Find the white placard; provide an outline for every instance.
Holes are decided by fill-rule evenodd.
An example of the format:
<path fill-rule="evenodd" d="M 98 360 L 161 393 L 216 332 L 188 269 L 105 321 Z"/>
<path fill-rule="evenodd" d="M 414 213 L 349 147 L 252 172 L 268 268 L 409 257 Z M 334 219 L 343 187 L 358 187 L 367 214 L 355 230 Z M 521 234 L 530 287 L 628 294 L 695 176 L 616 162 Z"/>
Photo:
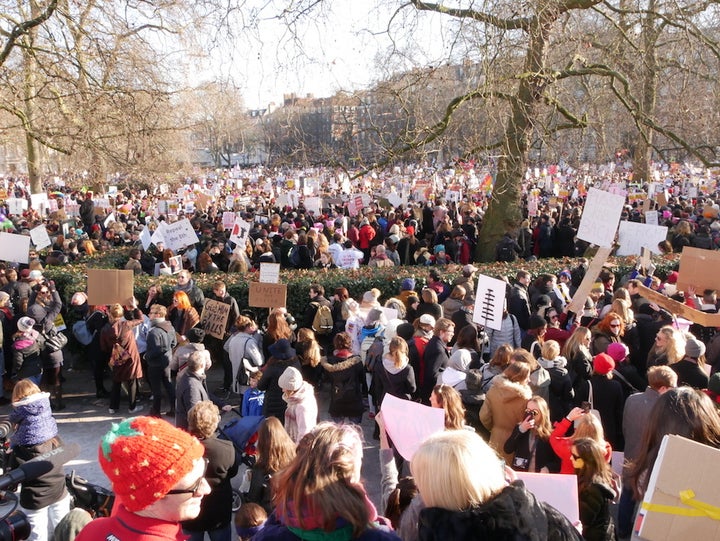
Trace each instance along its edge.
<path fill-rule="evenodd" d="M 227 211 L 223 211 L 222 221 L 224 229 L 228 230 L 232 229 L 235 222 L 236 216 L 235 212 Z"/>
<path fill-rule="evenodd" d="M 476 293 L 473 317 L 474 322 L 489 328 L 500 331 L 501 329 L 506 291 L 506 284 L 504 281 L 483 275 L 477 275 L 478 283 Z"/>
<path fill-rule="evenodd" d="M 156 247 L 160 243 L 164 244 L 165 240 L 164 236 L 164 232 L 167 225 L 165 221 L 161 221 L 163 222 L 159 222 L 158 226 L 151 236 L 151 241 Z"/>
<path fill-rule="evenodd" d="M 0 246 L 2 246 L 2 250 L 0 250 L 0 260 L 11 262 L 23 263 L 27 264 L 29 261 L 29 252 L 31 239 L 30 236 L 24 235 L 13 234 L 2 232 L 0 235 Z"/>
<path fill-rule="evenodd" d="M 384 423 L 388 434 L 400 455 L 407 460 L 411 460 L 415 452 L 428 437 L 436 433 L 444 431 L 444 410 L 440 408 L 433 408 L 412 401 L 400 399 L 388 393 L 384 397 L 381 407 Z"/>
<path fill-rule="evenodd" d="M 659 225 L 658 216 L 658 211 L 656 210 L 650 210 L 652 211 L 647 211 L 645 214 L 645 223 L 649 225 L 653 225 L 655 226 Z"/>
<path fill-rule="evenodd" d="M 21 215 L 28 207 L 28 203 L 26 199 L 15 198 L 11 198 L 6 201 L 9 211 L 9 215 Z"/>
<path fill-rule="evenodd" d="M 45 225 L 41 224 L 30 231 L 30 236 L 33 244 L 35 245 L 36 249 L 41 250 L 47 246 L 51 246 L 52 243 L 46 229 Z"/>
<path fill-rule="evenodd" d="M 322 203 L 321 198 L 317 197 L 305 197 L 304 202 L 305 209 L 308 211 L 313 211 L 315 215 L 319 215 L 321 210 Z"/>
<path fill-rule="evenodd" d="M 518 479 L 522 480 L 528 491 L 534 494 L 537 499 L 550 505 L 562 513 L 573 525 L 578 526 L 580 523 L 576 475 L 560 474 L 550 474 L 527 472 L 516 472 Z"/>
<path fill-rule="evenodd" d="M 104 209 L 109 208 L 111 207 L 109 198 L 96 198 L 94 199 L 93 199 L 95 207 Z"/>
<path fill-rule="evenodd" d="M 259 280 L 262 283 L 279 283 L 280 279 L 280 264 L 276 263 L 265 263 L 260 263 Z"/>
<path fill-rule="evenodd" d="M 103 223 L 104 227 L 107 229 L 111 223 L 116 222 L 117 220 L 114 212 L 109 215 L 106 218 Z"/>
<path fill-rule="evenodd" d="M 170 249 L 175 252 L 187 246 L 193 245 L 197 243 L 198 239 L 197 235 L 193 229 L 189 219 L 187 218 L 166 226 L 162 234 L 164 238 L 165 247 Z"/>
<path fill-rule="evenodd" d="M 151 233 L 149 229 L 146 224 L 139 236 L 139 240 L 140 240 L 144 250 L 148 250 L 149 247 L 152 243 L 152 237 Z"/>
<path fill-rule="evenodd" d="M 32 208 L 41 212 L 45 210 L 48 206 L 48 197 L 46 193 L 38 193 L 36 194 L 31 194 L 31 204 Z"/>
<path fill-rule="evenodd" d="M 239 218 L 237 218 L 233 226 L 229 240 L 235 243 L 237 246 L 244 247 L 246 242 L 248 238 L 248 234 L 251 228 L 250 224 Z"/>
<path fill-rule="evenodd" d="M 618 234 L 618 241 L 620 245 L 617 251 L 617 256 L 624 256 L 639 255 L 643 246 L 655 253 L 660 253 L 660 252 L 657 244 L 667 239 L 667 227 L 640 223 L 635 222 L 621 221 L 619 225 Z"/>
<path fill-rule="evenodd" d="M 590 188 L 587 197 L 577 235 L 578 238 L 602 247 L 611 247 L 613 243 L 620 218 L 625 201 L 625 197 L 602 191 L 594 188 Z"/>

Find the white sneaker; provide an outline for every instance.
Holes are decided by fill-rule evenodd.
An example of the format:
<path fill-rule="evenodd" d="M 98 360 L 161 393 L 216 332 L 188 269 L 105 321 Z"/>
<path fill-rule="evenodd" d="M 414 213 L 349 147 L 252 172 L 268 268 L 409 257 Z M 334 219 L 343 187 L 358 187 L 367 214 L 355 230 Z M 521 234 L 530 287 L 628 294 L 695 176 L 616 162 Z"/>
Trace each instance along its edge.
<path fill-rule="evenodd" d="M 116 410 L 111 408 L 108 409 L 109 414 L 115 414 L 116 412 Z"/>
<path fill-rule="evenodd" d="M 143 406 L 138 404 L 135 408 L 131 408 L 128 410 L 130 414 L 133 414 L 139 412 L 143 410 Z"/>

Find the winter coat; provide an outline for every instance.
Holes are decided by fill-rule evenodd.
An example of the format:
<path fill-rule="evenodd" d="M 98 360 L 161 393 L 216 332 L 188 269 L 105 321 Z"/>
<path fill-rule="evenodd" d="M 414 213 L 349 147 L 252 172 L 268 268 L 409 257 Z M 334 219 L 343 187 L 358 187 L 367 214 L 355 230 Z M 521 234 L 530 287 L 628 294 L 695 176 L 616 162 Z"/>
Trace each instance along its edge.
<path fill-rule="evenodd" d="M 187 430 L 188 426 L 187 414 L 194 405 L 201 401 L 210 400 L 210 397 L 206 387 L 205 378 L 204 374 L 200 375 L 197 373 L 186 370 L 177 377 L 176 391 L 175 418 L 177 427 Z"/>
<path fill-rule="evenodd" d="M 503 453 L 504 445 L 517 424 L 523 420 L 527 401 L 532 397 L 532 392 L 529 386 L 513 382 L 501 375 L 496 377 L 486 396 L 485 400 L 480 410 L 480 421 L 490 432 L 490 439 L 489 443 L 505 460 L 508 465 L 512 464 L 512 453 Z"/>
<path fill-rule="evenodd" d="M 539 501 L 526 489 L 521 481 L 517 481 L 506 487 L 495 497 L 481 505 L 460 511 L 452 511 L 440 508 L 427 508 L 420 511 L 419 541 L 444 541 L 509 540 L 546 541 L 582 541 L 582 537 L 565 516 L 548 504 Z"/>
<path fill-rule="evenodd" d="M 200 514 L 197 518 L 183 523 L 183 528 L 189 531 L 207 531 L 221 528 L 227 525 L 232 518 L 232 502 L 233 498 L 231 480 L 237 473 L 239 464 L 233 444 L 229 441 L 217 439 L 215 436 L 201 440 L 205 449 L 204 455 L 208 462 L 205 477 L 212 491 L 202 498 Z"/>
<path fill-rule="evenodd" d="M 508 314 L 501 320 L 501 330 L 488 329 L 487 333 L 489 341 L 488 350 L 491 359 L 495 352 L 502 344 L 508 344 L 514 348 L 521 347 L 521 329 L 516 317 L 512 314 Z"/>
<path fill-rule="evenodd" d="M 41 352 L 44 346 L 44 341 L 37 331 L 32 330 L 25 333 L 15 335 L 12 346 L 13 364 L 13 378 L 22 379 L 34 376 L 38 376 L 42 371 L 42 363 Z"/>
<path fill-rule="evenodd" d="M 202 312 L 205 300 L 202 290 L 196 285 L 194 280 L 190 279 L 188 283 L 183 286 L 176 285 L 173 291 L 182 291 L 187 294 L 191 304 L 198 313 Z"/>
<path fill-rule="evenodd" d="M 93 541 L 109 539 L 131 539 L 135 541 L 184 541 L 188 538 L 182 531 L 180 523 L 146 517 L 130 512 L 122 505 L 117 505 L 111 517 L 98 518 L 87 524 L 76 538 L 76 541 Z"/>
<path fill-rule="evenodd" d="M 200 317 L 198 311 L 193 307 L 186 309 L 171 308 L 168 313 L 168 319 L 177 333 L 181 336 L 185 336 L 189 330 L 198 325 L 200 321 Z"/>
<path fill-rule="evenodd" d="M 377 403 L 381 404 L 386 393 L 399 398 L 410 401 L 416 390 L 416 384 L 414 371 L 408 362 L 399 367 L 396 367 L 393 360 L 384 356 L 382 360 L 382 369 L 375 371 L 375 382 Z"/>
<path fill-rule="evenodd" d="M 594 483 L 579 493 L 579 508 L 580 518 L 583 528 L 583 538 L 587 541 L 616 541 L 614 521 L 611 515 L 610 504 L 616 496 L 615 492 L 605 484 Z"/>
<path fill-rule="evenodd" d="M 50 332 L 54 327 L 54 323 L 62 308 L 62 303 L 58 291 L 54 290 L 51 293 L 52 299 L 47 305 L 37 302 L 32 303 L 27 310 L 27 315 L 35 320 L 36 324 L 35 328 L 45 333 Z M 41 352 L 44 364 L 48 366 L 58 367 L 63 364 L 63 354 L 62 350 L 51 352 L 44 349 Z"/>
<path fill-rule="evenodd" d="M 26 509 L 38 510 L 57 502 L 67 496 L 65 481 L 65 475 L 62 464 L 57 464 L 50 471 L 34 479 L 23 481 L 20 493 L 20 505 Z M 12 470 L 25 463 L 39 456 L 52 451 L 63 445 L 59 437 L 54 437 L 46 441 L 35 445 L 18 445 L 14 447 L 10 459 Z"/>
<path fill-rule="evenodd" d="M 312 430 L 317 423 L 318 412 L 318 408 L 314 393 L 314 388 L 308 383 L 303 380 L 302 387 L 293 393 L 284 392 L 282 396 L 283 400 L 288 403 L 285 413 L 285 429 L 292 440 L 297 444 L 303 436 Z"/>
<path fill-rule="evenodd" d="M 709 379 L 705 371 L 698 365 L 697 361 L 685 358 L 669 366 L 675 371 L 678 376 L 677 386 L 689 386 L 698 389 L 706 389 L 709 383 Z"/>
<path fill-rule="evenodd" d="M 606 352 L 609 345 L 615 342 L 622 342 L 620 337 L 607 334 L 597 330 L 593 330 L 590 347 L 590 351 L 593 356 Z"/>
<path fill-rule="evenodd" d="M 205 347 L 203 343 L 193 343 L 189 342 L 176 348 L 169 366 L 171 370 L 178 372 L 185 370 L 189 358 L 193 353 L 200 352 L 201 356 L 205 359 L 205 371 L 209 370 L 212 365 L 211 356 L 210 352 Z"/>
<path fill-rule="evenodd" d="M 600 414 L 606 440 L 611 444 L 614 450 L 619 451 L 623 451 L 624 447 L 624 441 L 622 433 L 622 420 L 625 397 L 622 386 L 619 382 L 613 379 L 609 379 L 605 376 L 595 374 L 591 378 L 591 382 L 593 394 L 593 408 L 598 410 Z"/>
<path fill-rule="evenodd" d="M 505 443 L 503 448 L 504 452 L 514 456 L 511 466 L 515 471 L 528 471 L 534 453 L 535 460 L 533 472 L 540 472 L 543 467 L 546 467 L 550 473 L 557 473 L 560 468 L 560 460 L 553 450 L 548 439 L 543 439 L 537 436 L 537 432 L 529 430 L 524 433 L 520 431 L 519 425 L 516 425 L 512 433 Z M 533 445 L 535 449 L 531 449 L 530 438 L 531 433 L 535 435 Z"/>
<path fill-rule="evenodd" d="M 523 330 L 527 330 L 529 325 L 529 321 L 531 313 L 529 293 L 527 287 L 517 282 L 512 285 L 508 301 L 508 312 L 514 315 L 517 319 L 518 323 Z"/>
<path fill-rule="evenodd" d="M 45 392 L 40 392 L 28 396 L 12 404 L 13 409 L 7 419 L 17 428 L 10 438 L 10 443 L 12 447 L 20 445 L 31 446 L 41 444 L 57 436 L 58 432 L 56 420 L 52 417 L 49 394 Z"/>
<path fill-rule="evenodd" d="M 568 374 L 571 380 L 574 394 L 573 401 L 573 405 L 579 406 L 584 399 L 579 398 L 588 396 L 589 381 L 592 373 L 592 359 L 589 353 L 579 350 L 576 354 L 568 360 Z"/>
<path fill-rule="evenodd" d="M 429 404 L 430 397 L 433 388 L 436 384 L 441 373 L 448 364 L 449 356 L 445 343 L 437 336 L 433 336 L 428 342 L 424 352 L 423 374 L 421 378 L 422 382 L 418 387 L 418 396 L 424 404 Z"/>
<path fill-rule="evenodd" d="M 253 541 L 283 541 L 318 540 L 326 539 L 330 541 L 380 541 L 400 541 L 399 537 L 389 528 L 384 526 L 370 526 L 366 529 L 356 538 L 351 538 L 351 531 L 342 536 L 341 528 L 350 524 L 340 517 L 336 520 L 337 529 L 330 532 L 325 532 L 320 529 L 306 530 L 297 527 L 297 535 L 278 519 L 274 512 L 267 520 L 263 528 L 252 537 Z"/>
<path fill-rule="evenodd" d="M 549 405 L 551 421 L 553 423 L 557 422 L 570 412 L 573 406 L 574 392 L 569 374 L 567 369 L 558 367 L 554 367 L 546 369 L 550 376 L 549 399 Z"/>
<path fill-rule="evenodd" d="M 265 391 L 265 397 L 263 407 L 263 415 L 266 417 L 274 416 L 284 423 L 287 404 L 282 398 L 283 392 L 278 383 L 279 378 L 288 366 L 294 367 L 301 371 L 301 366 L 296 357 L 285 360 L 276 360 L 271 356 L 263 370 L 263 374 L 258 384 L 257 388 L 262 391 Z"/>
<path fill-rule="evenodd" d="M 348 350 L 344 356 L 334 356 L 330 358 L 331 362 L 322 361 L 321 365 L 330 380 L 331 386 L 329 412 L 330 416 L 335 418 L 354 417 L 361 417 L 364 411 L 362 390 L 365 371 L 359 355 L 351 355 Z"/>
<path fill-rule="evenodd" d="M 165 368 L 169 366 L 172 359 L 172 351 L 177 343 L 175 331 L 169 321 L 163 320 L 161 321 L 152 321 L 152 326 L 148 333 L 147 340 L 147 348 L 145 354 L 145 360 L 149 367 L 160 368 Z"/>
<path fill-rule="evenodd" d="M 142 319 L 129 321 L 121 319 L 109 324 L 108 322 L 101 332 L 100 341 L 101 350 L 112 357 L 113 348 L 116 343 L 122 348 L 130 354 L 130 360 L 121 365 L 112 367 L 112 372 L 113 382 L 120 383 L 143 377 L 140 356 L 133 332 L 134 327 L 142 323 Z"/>

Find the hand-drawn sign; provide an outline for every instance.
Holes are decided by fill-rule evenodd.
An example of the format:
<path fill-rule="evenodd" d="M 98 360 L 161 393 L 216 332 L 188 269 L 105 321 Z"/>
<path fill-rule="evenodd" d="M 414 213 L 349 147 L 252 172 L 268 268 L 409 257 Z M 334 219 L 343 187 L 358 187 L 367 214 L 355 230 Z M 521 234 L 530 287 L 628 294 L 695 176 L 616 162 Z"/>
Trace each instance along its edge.
<path fill-rule="evenodd" d="M 230 311 L 230 305 L 220 301 L 210 300 L 206 300 L 202 312 L 199 326 L 209 335 L 221 340 L 224 339 L 227 326 L 227 322 Z"/>

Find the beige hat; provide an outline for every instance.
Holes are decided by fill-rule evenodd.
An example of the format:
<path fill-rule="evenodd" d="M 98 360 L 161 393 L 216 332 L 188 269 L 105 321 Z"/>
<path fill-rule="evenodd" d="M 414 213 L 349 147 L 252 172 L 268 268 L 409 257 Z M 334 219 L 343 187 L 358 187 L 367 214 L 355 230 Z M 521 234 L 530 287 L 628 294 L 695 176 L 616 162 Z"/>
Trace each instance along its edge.
<path fill-rule="evenodd" d="M 294 392 L 298 390 L 302 387 L 303 381 L 302 375 L 300 371 L 293 367 L 289 367 L 279 376 L 278 384 L 281 389 Z"/>

